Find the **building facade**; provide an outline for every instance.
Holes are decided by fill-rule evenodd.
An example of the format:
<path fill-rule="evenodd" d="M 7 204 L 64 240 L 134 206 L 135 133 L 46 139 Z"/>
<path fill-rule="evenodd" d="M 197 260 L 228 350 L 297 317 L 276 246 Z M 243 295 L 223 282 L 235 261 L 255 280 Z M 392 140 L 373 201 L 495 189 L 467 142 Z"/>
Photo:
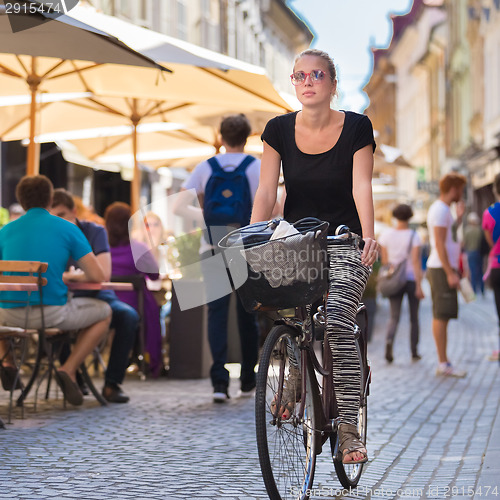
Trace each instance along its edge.
<path fill-rule="evenodd" d="M 371 119 L 378 134 L 377 142 L 396 148 L 406 161 L 392 167 L 393 198 L 384 206 L 387 219 L 391 207 L 401 202 L 410 203 L 414 206 L 417 221 L 424 221 L 426 208 L 435 197 L 440 169 L 439 165 L 445 155 L 444 132 L 445 103 L 444 92 L 439 91 L 444 85 L 444 46 L 446 37 L 443 28 L 446 16 L 440 8 L 426 6 L 422 0 L 415 0 L 409 13 L 403 16 L 392 16 L 393 34 L 389 47 L 384 49 L 373 49 L 373 73 L 364 89 L 370 99 L 370 104 L 365 111 Z M 375 161 L 375 175 L 379 174 Z"/>
<path fill-rule="evenodd" d="M 285 0 L 85 0 L 91 5 L 107 14 L 115 16 L 162 33 L 264 68 L 276 88 L 283 92 L 291 92 L 289 77 L 290 68 L 297 53 L 309 47 L 314 35 L 308 26 L 288 5 Z"/>
<path fill-rule="evenodd" d="M 398 148 L 414 169 L 415 190 L 405 190 L 408 200 L 424 209 L 437 194 L 437 182 L 442 175 L 453 169 L 468 176 L 467 202 L 469 210 L 480 212 L 493 201 L 491 186 L 494 177 L 500 170 L 500 57 L 500 0 L 414 0 L 411 11 L 406 15 L 393 17 L 393 37 L 388 49 L 374 49 L 374 71 L 365 89 L 372 103 L 366 110 L 385 141 Z M 388 116 L 393 108 L 394 116 Z"/>
<path fill-rule="evenodd" d="M 474 23 L 477 31 L 471 31 L 470 35 L 476 43 L 474 47 L 481 47 L 482 54 L 476 58 L 480 63 L 471 67 L 473 80 L 479 82 L 474 88 L 474 96 L 477 111 L 473 115 L 471 125 L 475 148 L 475 154 L 466 159 L 469 168 L 471 183 L 473 189 L 475 206 L 476 210 L 482 210 L 492 202 L 491 185 L 495 175 L 500 172 L 500 30 L 500 0 L 487 0 L 475 5 L 469 11 L 469 15 L 474 18 Z"/>
<path fill-rule="evenodd" d="M 287 4 L 285 0 L 81 0 L 81 4 L 87 4 L 105 13 L 135 24 L 203 47 L 264 68 L 277 91 L 292 92 L 289 74 L 295 55 L 309 46 L 314 36 L 307 25 Z M 84 199 L 85 203 L 92 204 L 100 215 L 111 201 L 119 200 L 128 202 L 130 194 L 130 170 L 107 171 L 74 164 L 52 143 L 48 143 L 42 157 L 40 172 L 49 176 L 57 187 L 65 187 Z M 15 201 L 14 187 L 25 172 L 25 149 L 20 142 L 0 143 L 0 197 L 3 207 Z M 141 176 L 141 201 L 145 204 L 165 196 L 169 185 L 176 191 L 187 172 L 184 167 L 192 167 L 183 163 L 176 168 L 163 169 L 169 175 L 160 175 L 157 170 L 145 166 Z M 252 117 L 252 124 L 263 128 L 267 118 Z M 60 168 L 54 167 L 56 163 L 61 164 Z"/>

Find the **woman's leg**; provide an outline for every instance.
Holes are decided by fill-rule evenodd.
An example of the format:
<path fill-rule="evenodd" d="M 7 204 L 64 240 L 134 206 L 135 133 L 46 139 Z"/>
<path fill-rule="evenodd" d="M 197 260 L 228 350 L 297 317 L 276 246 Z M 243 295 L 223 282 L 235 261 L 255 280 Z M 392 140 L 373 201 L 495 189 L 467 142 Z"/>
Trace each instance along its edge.
<path fill-rule="evenodd" d="M 403 298 L 406 291 L 406 284 L 405 287 L 397 294 L 389 298 L 390 304 L 390 316 L 386 338 L 386 351 L 385 355 L 386 359 L 390 364 L 393 360 L 393 344 L 397 328 L 399 322 Z"/>
<path fill-rule="evenodd" d="M 332 353 L 333 363 L 333 377 L 338 405 L 340 420 L 344 423 L 356 425 L 360 398 L 360 367 L 354 339 L 354 326 L 358 306 L 371 269 L 361 264 L 360 251 L 348 245 L 331 245 L 329 249 L 330 261 L 330 282 L 327 306 L 327 339 Z"/>
<path fill-rule="evenodd" d="M 416 283 L 413 281 L 409 281 L 407 285 L 410 319 L 410 343 L 412 358 L 419 359 L 420 357 L 418 353 L 419 331 L 419 320 L 418 316 L 420 299 L 417 298 L 415 294 L 416 290 Z"/>

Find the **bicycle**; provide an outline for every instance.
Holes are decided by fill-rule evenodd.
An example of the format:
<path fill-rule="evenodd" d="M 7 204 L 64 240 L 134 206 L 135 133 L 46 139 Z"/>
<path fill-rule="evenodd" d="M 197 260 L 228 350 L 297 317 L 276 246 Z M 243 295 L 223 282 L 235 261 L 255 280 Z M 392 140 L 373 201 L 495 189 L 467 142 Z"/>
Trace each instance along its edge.
<path fill-rule="evenodd" d="M 321 453 L 324 444 L 329 440 L 332 459 L 340 483 L 346 488 L 357 487 L 364 465 L 359 463 L 343 464 L 338 439 L 338 412 L 332 374 L 332 358 L 329 346 L 324 346 L 324 332 L 326 321 L 326 296 L 327 284 L 318 279 L 318 288 L 311 294 L 303 293 L 290 299 L 298 305 L 293 316 L 279 315 L 265 341 L 261 353 L 257 377 L 255 407 L 257 446 L 261 469 L 267 493 L 272 500 L 292 498 L 305 499 L 309 498 L 313 482 L 317 455 Z M 371 375 L 367 354 L 367 343 L 366 330 L 356 323 L 354 335 L 361 369 L 360 402 L 358 414 L 358 431 L 362 442 L 366 445 L 367 419 L 367 399 Z M 276 292 L 272 298 L 265 290 L 266 279 L 252 274 L 252 270 L 240 293 L 240 297 L 255 309 L 276 309 L 280 304 L 280 294 Z M 286 418 L 281 404 L 283 392 L 287 386 L 290 372 L 298 369 L 300 384 L 292 388 L 295 402 Z M 232 232 L 243 240 L 243 247 L 262 244 L 260 233 L 265 234 L 267 228 L 245 234 L 253 225 Z M 358 237 L 344 226 L 337 228 L 337 236 L 327 236 L 333 242 L 353 244 Z M 306 227 L 301 229 L 302 233 L 318 232 L 319 222 L 315 219 L 307 219 Z M 361 304 L 358 309 L 358 316 L 366 326 L 366 308 Z M 327 226 L 322 228 L 324 240 L 319 244 L 326 250 L 326 232 Z M 319 305 L 307 306 L 315 302 L 311 297 L 317 297 L 320 291 Z M 221 241 L 222 247 L 229 242 L 227 237 Z M 269 221 L 268 226 L 276 225 L 276 221 Z"/>

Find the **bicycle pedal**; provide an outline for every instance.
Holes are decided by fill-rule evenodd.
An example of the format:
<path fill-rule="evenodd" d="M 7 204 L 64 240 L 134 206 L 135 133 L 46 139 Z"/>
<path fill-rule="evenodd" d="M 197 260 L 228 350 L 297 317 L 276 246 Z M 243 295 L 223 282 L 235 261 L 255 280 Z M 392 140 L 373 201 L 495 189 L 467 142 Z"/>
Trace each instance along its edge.
<path fill-rule="evenodd" d="M 323 432 L 326 433 L 335 433 L 337 430 L 338 422 L 337 424 L 336 419 L 330 419 L 325 425 L 323 429 Z"/>

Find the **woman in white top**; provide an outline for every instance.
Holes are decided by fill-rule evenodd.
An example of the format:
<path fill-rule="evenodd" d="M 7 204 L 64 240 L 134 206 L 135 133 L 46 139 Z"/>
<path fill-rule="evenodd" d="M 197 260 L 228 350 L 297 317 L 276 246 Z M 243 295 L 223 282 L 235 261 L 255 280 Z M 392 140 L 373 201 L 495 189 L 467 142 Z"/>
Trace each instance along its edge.
<path fill-rule="evenodd" d="M 409 221 L 413 214 L 412 208 L 405 204 L 400 204 L 391 212 L 397 222 L 396 227 L 387 230 L 382 233 L 379 240 L 381 247 L 381 264 L 397 265 L 407 258 L 407 266 L 406 273 L 407 281 L 402 290 L 393 296 L 389 297 L 391 314 L 387 333 L 385 358 L 391 364 L 393 360 L 393 344 L 400 317 L 402 302 L 404 295 L 408 296 L 410 316 L 410 345 L 413 362 L 422 358 L 418 353 L 417 348 L 419 337 L 419 325 L 418 314 L 419 302 L 424 296 L 421 287 L 422 273 L 420 255 L 420 249 L 421 243 L 418 234 L 413 230 L 409 228 Z"/>

